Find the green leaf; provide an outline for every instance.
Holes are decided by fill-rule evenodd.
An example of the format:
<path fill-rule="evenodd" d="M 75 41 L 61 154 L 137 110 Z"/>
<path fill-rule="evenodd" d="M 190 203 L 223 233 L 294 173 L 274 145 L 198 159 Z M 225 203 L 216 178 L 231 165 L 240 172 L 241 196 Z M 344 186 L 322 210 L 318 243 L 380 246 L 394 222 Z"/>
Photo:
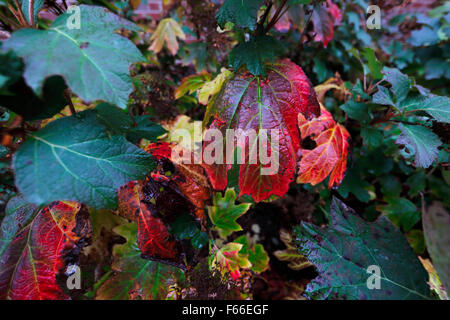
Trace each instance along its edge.
<path fill-rule="evenodd" d="M 9 152 L 10 152 L 8 148 L 2 145 L 0 145 L 0 158 L 3 158 L 7 156 Z"/>
<path fill-rule="evenodd" d="M 364 90 L 363 85 L 360 79 L 359 78 L 351 89 L 352 96 L 356 98 L 358 94 L 362 99 L 370 99 L 370 97 Z"/>
<path fill-rule="evenodd" d="M 139 299 L 143 300 L 152 299 L 166 299 L 170 285 L 174 284 L 183 277 L 182 271 L 176 267 L 161 263 L 141 258 L 141 252 L 137 243 L 137 227 L 135 223 L 131 223 L 115 227 L 114 231 L 118 234 L 126 238 L 127 242 L 122 245 L 115 245 L 113 251 L 113 260 L 111 276 L 103 282 L 97 292 L 96 299 L 105 300 L 128 300 Z"/>
<path fill-rule="evenodd" d="M 309 4 L 313 1 L 311 0 L 289 0 L 289 2 L 288 2 L 290 6 L 291 6 L 299 4 Z"/>
<path fill-rule="evenodd" d="M 402 190 L 402 185 L 399 181 L 398 179 L 391 175 L 385 175 L 387 176 L 383 176 L 380 180 L 381 188 L 382 193 L 387 197 L 395 197 L 399 196 Z"/>
<path fill-rule="evenodd" d="M 414 250 L 416 254 L 420 255 L 424 254 L 426 246 L 423 231 L 417 229 L 413 229 L 406 234 L 407 239 L 410 245 Z"/>
<path fill-rule="evenodd" d="M 375 128 L 367 127 L 365 127 L 361 129 L 361 135 L 363 139 L 365 144 L 371 147 L 377 147 L 382 143 L 383 137 L 383 133 L 379 130 Z"/>
<path fill-rule="evenodd" d="M 381 72 L 382 68 L 383 68 L 382 64 L 378 61 L 372 48 L 365 48 L 362 52 L 362 54 L 366 59 L 368 62 L 368 67 L 370 71 L 370 73 L 375 80 L 381 79 L 384 76 Z"/>
<path fill-rule="evenodd" d="M 154 163 L 151 156 L 119 136 L 108 137 L 104 127 L 97 123 L 95 111 L 88 110 L 75 115 L 55 120 L 40 130 L 31 134 L 16 152 L 13 159 L 13 166 L 16 176 L 16 185 L 30 202 L 40 205 L 48 203 L 54 200 L 73 200 L 78 201 L 94 208 L 114 208 L 117 203 L 117 189 L 128 181 L 141 179 L 154 168 Z"/>
<path fill-rule="evenodd" d="M 408 177 L 405 184 L 409 186 L 409 194 L 412 198 L 413 197 L 417 196 L 419 192 L 424 190 L 426 186 L 426 175 L 424 171 L 420 171 Z"/>
<path fill-rule="evenodd" d="M 397 103 L 405 99 L 407 96 L 411 86 L 410 80 L 408 76 L 402 73 L 398 69 L 392 68 L 384 67 L 382 72 L 385 76 L 384 79 L 392 85 L 391 89 L 397 99 Z"/>
<path fill-rule="evenodd" d="M 428 275 L 401 232 L 396 228 L 383 215 L 373 223 L 364 222 L 352 209 L 345 206 L 340 200 L 333 198 L 330 210 L 331 218 L 330 225 L 322 228 L 305 222 L 295 229 L 297 235 L 301 253 L 305 255 L 317 268 L 319 276 L 311 281 L 306 288 L 306 295 L 311 298 L 318 299 L 394 299 L 398 300 L 411 299 L 430 299 L 430 293 L 427 283 Z M 367 283 L 373 284 L 373 278 L 380 281 L 380 289 L 369 289 Z M 369 266 L 379 267 L 380 272 L 380 278 L 368 271 Z"/>
<path fill-rule="evenodd" d="M 355 195 L 360 201 L 367 203 L 370 199 L 370 195 L 367 189 L 370 187 L 370 184 L 366 181 L 364 179 L 361 175 L 361 171 L 356 163 L 352 168 L 348 169 L 348 170 L 344 178 L 342 183 L 338 189 L 338 193 L 345 198 L 351 193 Z"/>
<path fill-rule="evenodd" d="M 122 28 L 132 30 L 139 30 L 136 25 L 113 14 L 101 7 L 80 5 L 81 29 L 69 29 L 71 14 L 66 13 L 58 17 L 47 30 L 23 29 L 16 31 L 4 45 L 4 49 L 13 49 L 18 55 L 24 59 L 25 67 L 24 77 L 28 85 L 39 95 L 42 91 L 45 78 L 52 75 L 61 75 L 73 92 L 85 101 L 104 100 L 125 108 L 130 94 L 133 89 L 129 73 L 129 66 L 133 63 L 144 59 L 137 48 L 127 39 L 115 33 L 116 30 Z"/>
<path fill-rule="evenodd" d="M 238 254 L 244 255 L 248 255 L 248 259 L 252 265 L 250 268 L 253 272 L 257 273 L 261 273 L 265 271 L 269 268 L 269 257 L 263 246 L 261 244 L 257 244 L 250 246 L 247 237 L 244 235 L 239 237 L 232 242 L 239 243 L 243 245 Z"/>
<path fill-rule="evenodd" d="M 44 4 L 44 0 L 34 0 L 33 3 L 33 20 L 34 24 L 36 24 L 39 11 L 41 10 Z M 31 0 L 21 0 L 22 4 L 21 8 L 24 15 L 27 21 L 31 24 L 30 15 L 30 9 L 29 11 L 30 5 Z"/>
<path fill-rule="evenodd" d="M 132 120 L 129 115 L 119 108 L 115 106 L 108 103 L 102 103 L 96 106 L 95 111 L 97 115 L 97 119 L 99 123 L 106 127 L 112 134 L 121 135 L 126 133 L 132 125 Z"/>
<path fill-rule="evenodd" d="M 247 69 L 254 75 L 266 75 L 265 62 L 273 62 L 275 57 L 283 52 L 283 45 L 279 41 L 272 37 L 263 35 L 252 38 L 250 41 L 242 43 L 233 49 L 229 55 L 229 60 L 234 69 L 236 70 L 240 67 L 246 65 Z"/>
<path fill-rule="evenodd" d="M 398 125 L 402 133 L 396 141 L 396 144 L 405 145 L 410 152 L 414 154 L 414 165 L 418 167 L 428 168 L 437 158 L 438 154 L 438 148 L 442 143 L 439 139 L 439 137 L 427 128 L 419 125 L 412 125 L 399 123 Z"/>
<path fill-rule="evenodd" d="M 226 0 L 222 6 L 216 16 L 216 20 L 221 28 L 224 28 L 227 22 L 231 22 L 240 28 L 248 28 L 252 30 L 256 29 L 257 17 L 257 13 L 259 9 L 263 4 L 264 0 Z"/>
<path fill-rule="evenodd" d="M 21 59 L 12 51 L 6 52 L 0 52 L 0 75 L 3 79 L 0 85 L 0 95 L 4 89 L 1 87 L 5 87 L 18 81 L 21 79 L 23 70 L 23 63 Z"/>
<path fill-rule="evenodd" d="M 444 286 L 449 293 L 450 289 L 450 268 L 449 270 L 450 262 L 450 216 L 441 203 L 434 202 L 423 215 L 422 220 L 425 238 L 428 251 L 431 257 L 436 270 Z"/>
<path fill-rule="evenodd" d="M 208 237 L 207 233 L 201 231 L 198 226 L 196 220 L 189 214 L 185 213 L 178 217 L 175 222 L 170 225 L 170 232 L 176 239 L 180 240 L 189 239 L 194 248 L 200 249 L 208 243 Z"/>
<path fill-rule="evenodd" d="M 382 211 L 395 225 L 402 229 L 406 232 L 410 231 L 415 224 L 420 221 L 421 216 L 415 205 L 412 202 L 405 198 L 401 198 L 394 195 L 387 199 L 388 205 L 384 206 Z"/>
<path fill-rule="evenodd" d="M 340 106 L 341 109 L 346 112 L 346 113 L 350 118 L 363 122 L 367 122 L 371 120 L 371 114 L 370 116 L 368 105 L 364 103 L 359 103 L 355 101 L 351 100 L 349 100 L 344 104 Z"/>
<path fill-rule="evenodd" d="M 242 230 L 241 226 L 236 222 L 238 218 L 248 211 L 250 204 L 243 204 L 235 205 L 236 195 L 234 189 L 227 189 L 223 198 L 220 193 L 216 193 L 213 200 L 213 206 L 208 206 L 208 214 L 211 221 L 214 225 L 216 230 L 219 232 L 220 236 L 224 238 L 236 231 Z"/>
<path fill-rule="evenodd" d="M 395 106 L 395 104 L 388 89 L 382 86 L 378 86 L 377 85 L 378 91 L 373 95 L 372 100 L 373 103 L 378 104 L 384 105 Z"/>
<path fill-rule="evenodd" d="M 420 111 L 425 111 L 431 116 L 439 122 L 450 123 L 450 98 L 443 96 L 431 96 L 427 97 L 417 96 L 419 97 L 410 98 L 406 99 L 407 103 L 404 104 L 404 110 L 409 112 Z"/>
<path fill-rule="evenodd" d="M 135 117 L 136 125 L 131 127 L 126 134 L 127 139 L 132 142 L 136 143 L 142 138 L 146 139 L 152 142 L 157 141 L 157 138 L 167 132 L 161 125 L 154 123 L 150 121 L 150 116 L 146 115 L 143 115 Z"/>
<path fill-rule="evenodd" d="M 167 132 L 163 127 L 150 121 L 150 116 L 144 115 L 135 117 L 135 125 L 130 116 L 122 110 L 114 106 L 107 103 L 102 103 L 97 106 L 95 110 L 97 114 L 98 122 L 105 126 L 112 134 L 123 135 L 132 143 L 137 143 L 140 139 L 144 138 L 150 141 L 156 141 L 158 137 Z"/>

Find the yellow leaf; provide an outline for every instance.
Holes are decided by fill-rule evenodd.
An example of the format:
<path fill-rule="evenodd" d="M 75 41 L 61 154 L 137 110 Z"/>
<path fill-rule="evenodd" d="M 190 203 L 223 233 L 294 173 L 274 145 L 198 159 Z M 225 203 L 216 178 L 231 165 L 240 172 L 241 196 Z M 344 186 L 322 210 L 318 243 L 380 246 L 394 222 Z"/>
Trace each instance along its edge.
<path fill-rule="evenodd" d="M 313 265 L 302 255 L 298 251 L 293 244 L 293 240 L 291 234 L 285 230 L 280 230 L 280 238 L 287 248 L 284 250 L 279 250 L 274 252 L 274 255 L 280 260 L 289 262 L 288 267 L 292 269 L 298 271 Z"/>
<path fill-rule="evenodd" d="M 222 68 L 220 74 L 216 76 L 216 78 L 204 84 L 200 89 L 198 93 L 198 97 L 199 103 L 204 104 L 202 105 L 207 105 L 210 98 L 220 92 L 221 89 L 223 85 L 226 81 L 232 77 L 233 73 L 226 69 L 227 68 Z"/>
<path fill-rule="evenodd" d="M 151 37 L 152 43 L 149 49 L 157 54 L 161 51 L 164 44 L 165 43 L 172 55 L 176 54 L 179 48 L 177 38 L 185 41 L 186 37 L 180 26 L 173 18 L 167 18 L 160 21 L 156 30 Z"/>
<path fill-rule="evenodd" d="M 428 283 L 430 287 L 430 289 L 435 291 L 438 295 L 441 300 L 448 300 L 448 297 L 445 289 L 441 282 L 441 281 L 434 267 L 429 259 L 424 259 L 419 256 L 419 259 L 429 275 L 429 279 Z"/>

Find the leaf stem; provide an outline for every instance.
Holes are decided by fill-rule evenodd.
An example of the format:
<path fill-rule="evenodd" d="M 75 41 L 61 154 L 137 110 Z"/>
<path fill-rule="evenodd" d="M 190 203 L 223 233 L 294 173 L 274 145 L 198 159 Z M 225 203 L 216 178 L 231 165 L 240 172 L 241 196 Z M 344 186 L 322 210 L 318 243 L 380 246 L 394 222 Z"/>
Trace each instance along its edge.
<path fill-rule="evenodd" d="M 282 2 L 278 8 L 277 6 L 277 9 L 274 15 L 271 20 L 268 24 L 264 32 L 265 33 L 269 31 L 278 21 L 281 17 L 282 16 L 281 12 L 284 6 L 286 5 L 287 1 L 288 0 L 282 0 Z M 283 13 L 284 15 L 284 12 Z"/>
<path fill-rule="evenodd" d="M 28 13 L 30 22 L 30 26 L 33 27 L 34 25 L 34 0 L 24 0 L 22 1 L 27 1 L 29 2 Z"/>
<path fill-rule="evenodd" d="M 68 102 L 69 107 L 71 114 L 72 115 L 76 114 L 76 111 L 73 103 L 71 98 L 69 89 L 66 89 L 64 92 L 64 96 Z"/>

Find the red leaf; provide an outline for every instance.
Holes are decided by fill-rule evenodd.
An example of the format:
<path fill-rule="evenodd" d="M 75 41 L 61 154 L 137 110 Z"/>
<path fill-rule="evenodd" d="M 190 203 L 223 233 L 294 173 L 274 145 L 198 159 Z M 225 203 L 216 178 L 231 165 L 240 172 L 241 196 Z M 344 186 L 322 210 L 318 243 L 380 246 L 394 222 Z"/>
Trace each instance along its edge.
<path fill-rule="evenodd" d="M 308 121 L 303 115 L 299 114 L 298 121 L 302 140 L 310 136 L 316 143 L 316 147 L 312 150 L 302 149 L 302 157 L 299 166 L 299 176 L 297 180 L 298 183 L 310 183 L 314 185 L 318 184 L 330 174 L 329 185 L 330 188 L 337 186 L 342 182 L 346 168 L 347 158 L 350 136 L 348 132 L 342 125 L 338 124 L 333 120 L 332 116 L 326 109 L 322 107 L 321 116 L 315 119 Z"/>
<path fill-rule="evenodd" d="M 338 6 L 330 0 L 328 0 L 326 4 L 322 3 L 318 8 L 313 11 L 312 16 L 312 20 L 313 22 L 315 35 L 314 40 L 323 43 L 324 47 L 327 47 L 328 43 L 333 39 L 334 35 L 334 26 L 339 25 L 342 19 L 342 14 Z"/>
<path fill-rule="evenodd" d="M 0 260 L 0 299 L 26 300 L 60 299 L 66 299 L 70 298 L 58 284 L 59 277 L 63 275 L 70 259 L 76 258 L 81 248 L 89 243 L 92 230 L 90 225 L 88 212 L 85 207 L 75 202 L 61 201 L 54 202 L 40 210 L 34 206 L 26 203 L 18 197 L 11 201 L 21 201 L 23 205 L 19 206 L 10 215 L 6 217 L 2 224 Z M 14 234 L 7 233 L 14 229 Z"/>
<path fill-rule="evenodd" d="M 124 217 L 132 221 L 136 221 L 138 228 L 138 245 L 143 255 L 153 259 L 166 260 L 172 262 L 180 262 L 178 246 L 176 242 L 170 235 L 164 222 L 150 211 L 150 205 L 145 202 L 145 196 L 143 192 L 143 182 L 136 181 L 132 181 L 121 187 L 118 192 L 119 204 L 119 213 Z"/>
<path fill-rule="evenodd" d="M 227 83 L 213 104 L 207 112 L 209 116 L 205 118 L 205 124 L 209 124 L 209 129 L 219 129 L 226 138 L 226 129 L 240 129 L 244 130 L 253 129 L 259 135 L 262 129 L 279 129 L 279 170 L 272 175 L 262 175 L 260 169 L 270 167 L 270 163 L 263 166 L 258 156 L 257 163 L 250 164 L 250 152 L 247 147 L 244 154 L 245 163 L 240 165 L 239 183 L 240 195 L 249 194 L 257 202 L 267 199 L 272 195 L 283 196 L 287 191 L 296 171 L 297 153 L 300 148 L 300 142 L 297 121 L 298 114 L 302 113 L 307 119 L 320 115 L 320 107 L 314 90 L 310 82 L 300 67 L 288 60 L 284 60 L 269 66 L 266 79 L 255 77 L 244 71 L 238 72 L 236 76 Z M 231 164 L 203 164 L 213 186 L 216 190 L 223 190 L 227 184 L 227 171 L 231 169 Z M 206 142 L 203 147 L 204 152 L 212 142 Z M 223 155 L 226 160 L 226 147 L 224 146 Z M 268 153 L 273 153 L 269 146 Z M 246 146 L 240 146 L 242 151 Z M 211 117 L 215 117 L 210 124 Z"/>
<path fill-rule="evenodd" d="M 170 143 L 154 143 L 146 146 L 146 151 L 152 154 L 156 159 L 158 166 L 144 181 L 133 181 L 121 187 L 118 192 L 119 202 L 119 214 L 132 221 L 136 221 L 138 228 L 138 244 L 143 256 L 149 259 L 169 263 L 185 269 L 183 251 L 180 242 L 176 241 L 169 231 L 168 226 L 175 221 L 180 214 L 191 213 L 205 224 L 204 203 L 210 196 L 210 188 L 203 172 L 203 168 L 198 165 L 176 165 L 170 161 L 171 147 Z"/>
<path fill-rule="evenodd" d="M 211 196 L 211 188 L 202 166 L 194 163 L 193 159 L 191 159 L 192 164 L 177 163 L 177 164 L 172 163 L 175 172 L 170 176 L 169 180 L 173 181 L 180 193 L 195 206 L 194 213 L 197 218 L 203 223 L 205 220 L 204 209 L 205 203 Z M 153 143 L 146 146 L 146 151 L 157 157 L 160 160 L 166 159 L 166 161 L 171 161 L 171 154 L 173 145 L 166 143 Z M 154 171 L 153 176 L 158 173 Z"/>

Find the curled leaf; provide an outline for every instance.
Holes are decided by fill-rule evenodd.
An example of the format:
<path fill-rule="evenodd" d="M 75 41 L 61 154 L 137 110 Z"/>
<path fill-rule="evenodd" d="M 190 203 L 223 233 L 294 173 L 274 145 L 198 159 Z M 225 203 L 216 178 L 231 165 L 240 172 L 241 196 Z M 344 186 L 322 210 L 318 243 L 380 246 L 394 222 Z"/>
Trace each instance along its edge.
<path fill-rule="evenodd" d="M 302 140 L 310 137 L 317 144 L 312 150 L 302 149 L 302 156 L 299 165 L 299 176 L 297 180 L 298 183 L 310 183 L 315 186 L 329 176 L 329 182 L 328 184 L 330 188 L 337 186 L 342 182 L 346 170 L 347 158 L 350 136 L 347 130 L 341 125 L 335 122 L 330 113 L 322 106 L 321 111 L 322 113 L 320 117 L 309 121 L 301 114 L 298 115 L 298 121 Z"/>

